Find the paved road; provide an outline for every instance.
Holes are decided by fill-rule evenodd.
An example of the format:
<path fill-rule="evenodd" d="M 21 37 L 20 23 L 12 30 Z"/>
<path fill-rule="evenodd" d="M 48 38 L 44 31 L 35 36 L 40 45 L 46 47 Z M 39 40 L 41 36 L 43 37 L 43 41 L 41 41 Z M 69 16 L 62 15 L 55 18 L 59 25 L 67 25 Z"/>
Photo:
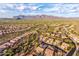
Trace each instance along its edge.
<path fill-rule="evenodd" d="M 74 49 L 73 47 L 67 54 L 64 55 L 67 56 L 71 56 L 76 55 L 77 51 L 78 51 L 77 42 L 74 40 L 78 37 L 71 36 L 75 34 L 70 33 L 70 35 L 69 35 L 66 33 L 64 34 L 68 37 L 69 37 L 70 41 L 71 39 L 74 45 Z M 66 32 L 67 32 L 69 31 L 65 28 L 64 28 Z"/>
<path fill-rule="evenodd" d="M 64 53 L 68 53 L 61 48 L 55 45 L 46 43 L 42 41 L 41 40 L 41 44 L 48 45 L 46 46 L 51 46 L 53 48 L 63 51 Z"/>
<path fill-rule="evenodd" d="M 74 37 L 70 37 L 70 41 L 71 39 L 74 45 L 74 49 L 73 47 L 66 55 L 67 56 L 71 56 L 76 55 L 76 53 L 78 50 L 77 46 L 77 42 L 76 42 Z"/>

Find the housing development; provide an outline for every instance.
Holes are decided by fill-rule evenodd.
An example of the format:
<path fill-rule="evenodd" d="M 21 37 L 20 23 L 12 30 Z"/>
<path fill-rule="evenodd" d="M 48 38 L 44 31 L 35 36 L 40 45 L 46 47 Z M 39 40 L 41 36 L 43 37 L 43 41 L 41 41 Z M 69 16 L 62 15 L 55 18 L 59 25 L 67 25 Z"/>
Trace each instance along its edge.
<path fill-rule="evenodd" d="M 65 9 L 66 8 L 62 6 L 63 5 L 65 4 L 48 4 L 47 3 L 48 6 L 45 5 L 47 4 L 28 4 L 24 4 L 24 7 L 21 3 L 20 5 L 18 4 L 11 4 L 11 6 L 10 6 L 6 4 L 1 5 L 0 3 L 1 6 L 6 5 L 8 9 L 1 7 L 2 9 L 0 9 L 0 10 L 5 9 L 3 10 L 7 10 L 6 12 L 9 12 L 10 11 L 10 14 L 8 13 L 7 14 L 2 12 L 2 15 L 0 14 L 0 56 L 79 56 L 79 17 L 65 17 L 49 15 L 49 10 L 44 9 L 43 11 L 41 8 L 45 8 L 52 10 L 52 14 L 58 10 L 54 9 L 49 9 L 53 6 L 54 8 L 61 5 L 62 7 L 60 7 Z M 33 13 L 32 12 L 32 11 L 37 13 L 37 14 L 36 16 L 34 12 L 34 15 L 26 15 L 23 13 L 29 14 L 25 12 Z M 43 13 L 48 13 L 48 16 L 47 14 L 43 14 L 39 15 L 38 12 Z M 39 8 L 35 8 L 35 6 L 39 6 L 40 8 L 39 10 Z M 69 13 L 70 11 L 71 10 L 67 11 L 65 13 L 68 15 L 67 12 Z M 16 8 L 12 9 L 13 5 Z M 10 15 L 12 14 L 11 13 L 12 13 L 15 12 L 15 14 Z M 12 15 L 14 16 L 12 18 L 8 16 L 13 16 Z M 70 7 L 67 6 L 66 9 Z M 32 10 L 28 10 L 30 9 L 32 8 Z M 57 6 L 54 7 L 54 5 L 55 5 Z M 76 6 L 75 4 L 74 8 Z M 63 12 L 65 11 L 63 11 L 62 9 L 61 9 Z M 67 5 L 69 4 L 66 4 L 66 6 Z M 4 16 L 6 15 L 7 17 Z M 72 5 L 71 3 L 70 5 Z M 21 10 L 18 10 L 19 9 Z M 65 15 L 64 13 L 63 14 Z M 1 17 L 2 16 L 2 19 Z"/>

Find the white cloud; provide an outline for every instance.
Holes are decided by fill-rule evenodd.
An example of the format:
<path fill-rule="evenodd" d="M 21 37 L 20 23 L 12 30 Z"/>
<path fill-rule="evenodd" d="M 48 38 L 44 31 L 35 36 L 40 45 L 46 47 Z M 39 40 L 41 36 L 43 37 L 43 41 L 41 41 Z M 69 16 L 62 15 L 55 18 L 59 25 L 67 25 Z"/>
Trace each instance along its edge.
<path fill-rule="evenodd" d="M 28 5 L 30 6 L 26 5 L 21 4 L 21 5 L 16 6 L 16 9 L 20 10 L 18 11 L 23 11 L 24 9 L 28 10 L 26 9 L 33 10 L 31 11 L 37 10 L 38 6 L 36 6 Z"/>
<path fill-rule="evenodd" d="M 15 7 L 13 6 L 17 4 L 8 4 L 7 2 L 6 6 L 11 8 Z"/>
<path fill-rule="evenodd" d="M 0 10 L 0 13 L 5 13 L 7 11 L 3 10 Z"/>
<path fill-rule="evenodd" d="M 16 9 L 20 10 L 18 11 L 22 11 L 27 7 L 23 5 L 19 5 L 21 6 L 17 6 Z"/>
<path fill-rule="evenodd" d="M 27 6 L 28 9 L 33 10 L 37 10 L 38 6 Z"/>
<path fill-rule="evenodd" d="M 60 7 L 54 7 L 52 8 L 47 8 L 43 9 L 44 12 L 48 12 L 55 11 L 59 11 L 60 9 Z"/>
<path fill-rule="evenodd" d="M 79 4 L 72 4 L 74 5 L 70 4 L 58 4 L 53 7 L 49 8 L 48 7 L 43 9 L 44 12 L 49 12 L 50 14 L 50 12 L 62 14 L 68 14 L 75 13 L 79 13 Z"/>
<path fill-rule="evenodd" d="M 61 10 L 58 10 L 65 14 L 66 13 L 67 14 L 74 13 L 78 13 L 79 11 L 79 4 L 65 4 L 61 6 Z"/>

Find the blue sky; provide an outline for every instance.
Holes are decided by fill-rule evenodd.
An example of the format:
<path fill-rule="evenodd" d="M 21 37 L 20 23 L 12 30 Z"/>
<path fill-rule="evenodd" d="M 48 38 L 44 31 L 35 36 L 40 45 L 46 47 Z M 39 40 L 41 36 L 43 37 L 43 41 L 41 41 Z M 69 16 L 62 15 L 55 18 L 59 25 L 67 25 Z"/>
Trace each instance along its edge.
<path fill-rule="evenodd" d="M 79 17 L 79 4 L 75 3 L 77 4 L 60 3 L 0 3 L 0 18 L 9 17 L 13 17 L 14 16 L 23 14 L 24 15 L 43 15 L 41 14 L 50 15 L 64 17 Z"/>

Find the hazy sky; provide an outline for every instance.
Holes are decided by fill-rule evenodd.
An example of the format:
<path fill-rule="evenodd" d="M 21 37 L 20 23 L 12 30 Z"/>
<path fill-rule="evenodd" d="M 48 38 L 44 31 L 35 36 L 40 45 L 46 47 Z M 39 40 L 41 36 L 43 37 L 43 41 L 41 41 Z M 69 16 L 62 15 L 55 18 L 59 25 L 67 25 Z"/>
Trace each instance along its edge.
<path fill-rule="evenodd" d="M 13 3 L 12 5 L 12 3 L 8 3 L 6 4 L 0 3 L 0 18 L 3 17 L 12 17 L 13 16 L 22 14 L 27 15 L 39 15 L 43 14 L 48 15 L 58 16 L 67 17 L 79 17 L 79 4 L 70 4 L 58 3 L 60 4 L 56 3 L 20 3 L 22 4 L 18 3 L 20 4 L 16 3 L 18 4 Z"/>

